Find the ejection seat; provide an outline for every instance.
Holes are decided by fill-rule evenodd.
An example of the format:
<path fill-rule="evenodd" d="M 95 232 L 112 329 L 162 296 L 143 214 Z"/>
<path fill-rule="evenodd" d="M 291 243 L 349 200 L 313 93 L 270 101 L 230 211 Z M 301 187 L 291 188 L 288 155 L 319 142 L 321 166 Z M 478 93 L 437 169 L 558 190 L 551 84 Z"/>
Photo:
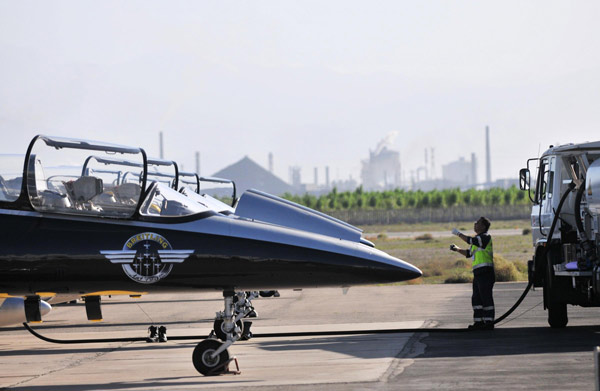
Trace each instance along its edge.
<path fill-rule="evenodd" d="M 138 184 L 129 182 L 130 183 L 124 183 L 114 188 L 115 195 L 120 202 L 126 205 L 136 205 L 139 199 L 141 192 L 141 188 Z"/>
<path fill-rule="evenodd" d="M 103 181 L 99 178 L 91 176 L 81 176 L 77 180 L 65 182 L 64 185 L 68 195 L 72 202 L 78 209 L 95 210 L 94 205 L 88 202 L 103 192 Z"/>

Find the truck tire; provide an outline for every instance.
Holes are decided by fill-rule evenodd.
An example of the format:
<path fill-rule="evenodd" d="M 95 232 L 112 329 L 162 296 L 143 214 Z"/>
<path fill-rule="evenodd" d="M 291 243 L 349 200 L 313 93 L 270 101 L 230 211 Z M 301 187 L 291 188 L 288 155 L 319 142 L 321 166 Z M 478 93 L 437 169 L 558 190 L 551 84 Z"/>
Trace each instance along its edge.
<path fill-rule="evenodd" d="M 556 278 L 554 275 L 554 270 L 550 255 L 549 253 L 546 271 L 546 277 L 544 283 L 544 300 L 548 314 L 548 323 L 553 328 L 562 328 L 566 327 L 568 320 L 566 303 L 560 302 L 557 298 L 557 287 Z"/>

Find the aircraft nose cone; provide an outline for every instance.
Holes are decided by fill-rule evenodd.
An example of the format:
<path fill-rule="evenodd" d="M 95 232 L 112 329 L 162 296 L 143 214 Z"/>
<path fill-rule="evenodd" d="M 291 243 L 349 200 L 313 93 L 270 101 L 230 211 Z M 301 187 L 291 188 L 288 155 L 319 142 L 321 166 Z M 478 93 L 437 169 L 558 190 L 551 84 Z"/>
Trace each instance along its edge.
<path fill-rule="evenodd" d="M 413 265 L 398 259 L 396 261 L 397 265 L 395 265 L 394 269 L 391 273 L 397 281 L 402 281 L 411 280 L 422 276 L 422 271 Z"/>
<path fill-rule="evenodd" d="M 375 250 L 372 254 L 374 262 L 376 260 L 377 267 L 389 282 L 397 282 L 415 279 L 422 276 L 422 271 L 418 268 L 411 264 L 402 260 L 389 255 L 387 253 L 377 250 Z"/>
<path fill-rule="evenodd" d="M 413 279 L 418 278 L 422 276 L 422 271 L 413 265 L 412 265 L 405 262 L 405 268 L 404 266 L 405 273 L 410 277 L 407 279 Z"/>

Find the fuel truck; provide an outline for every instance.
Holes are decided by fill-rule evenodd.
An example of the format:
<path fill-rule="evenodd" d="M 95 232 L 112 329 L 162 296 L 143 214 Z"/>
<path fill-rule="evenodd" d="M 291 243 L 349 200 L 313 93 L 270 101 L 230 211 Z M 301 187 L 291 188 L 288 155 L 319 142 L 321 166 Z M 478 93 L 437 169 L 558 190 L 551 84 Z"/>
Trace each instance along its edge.
<path fill-rule="evenodd" d="M 526 168 L 521 169 L 519 175 L 519 185 L 521 189 L 527 191 L 532 202 L 531 220 L 534 255 L 532 260 L 528 261 L 528 273 L 529 283 L 535 287 L 542 287 L 544 307 L 547 311 L 549 325 L 554 328 L 562 328 L 568 324 L 567 304 L 587 307 L 600 306 L 600 141 L 586 143 L 551 146 L 538 158 L 528 159 Z M 533 179 L 530 171 L 530 165 L 537 166 L 537 171 Z"/>

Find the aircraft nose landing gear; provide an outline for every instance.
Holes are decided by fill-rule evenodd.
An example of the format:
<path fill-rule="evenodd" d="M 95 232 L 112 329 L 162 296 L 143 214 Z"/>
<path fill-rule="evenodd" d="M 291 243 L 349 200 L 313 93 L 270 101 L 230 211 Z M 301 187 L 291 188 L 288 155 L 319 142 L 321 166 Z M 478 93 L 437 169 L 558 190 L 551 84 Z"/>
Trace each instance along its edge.
<path fill-rule="evenodd" d="M 241 322 L 242 313 L 235 317 L 235 306 L 232 300 L 236 292 L 230 291 L 223 291 L 225 308 L 223 312 L 217 313 L 217 319 L 215 322 L 215 334 L 225 342 L 212 338 L 201 341 L 196 347 L 193 352 L 192 358 L 193 364 L 197 371 L 206 376 L 212 376 L 227 373 L 239 374 L 239 366 L 237 371 L 229 371 L 229 365 L 235 358 L 230 358 L 227 348 L 241 338 L 243 325 L 240 327 L 236 324 Z"/>
<path fill-rule="evenodd" d="M 206 339 L 199 343 L 194 350 L 192 358 L 193 364 L 197 371 L 206 376 L 217 375 L 221 374 L 230 361 L 228 351 L 225 349 L 221 349 L 224 343 L 214 339 Z M 219 353 L 214 353 L 220 350 L 222 351 Z"/>

